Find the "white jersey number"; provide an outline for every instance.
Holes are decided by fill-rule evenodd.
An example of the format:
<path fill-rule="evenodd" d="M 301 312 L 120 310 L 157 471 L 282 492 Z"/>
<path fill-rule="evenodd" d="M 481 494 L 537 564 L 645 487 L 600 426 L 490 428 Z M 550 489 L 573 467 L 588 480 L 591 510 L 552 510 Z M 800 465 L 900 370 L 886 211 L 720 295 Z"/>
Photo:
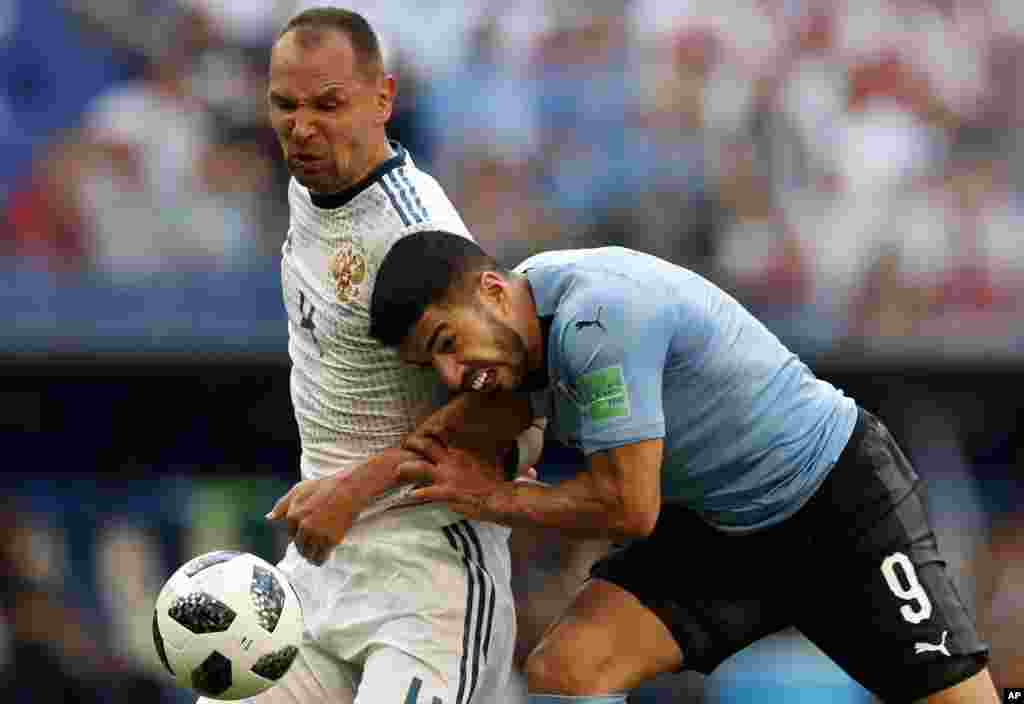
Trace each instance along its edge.
<path fill-rule="evenodd" d="M 881 564 L 881 571 L 892 593 L 899 598 L 911 602 L 900 607 L 900 612 L 904 619 L 910 623 L 917 624 L 929 618 L 932 612 L 932 604 L 918 578 L 913 564 L 906 554 L 897 552 L 885 558 Z"/>

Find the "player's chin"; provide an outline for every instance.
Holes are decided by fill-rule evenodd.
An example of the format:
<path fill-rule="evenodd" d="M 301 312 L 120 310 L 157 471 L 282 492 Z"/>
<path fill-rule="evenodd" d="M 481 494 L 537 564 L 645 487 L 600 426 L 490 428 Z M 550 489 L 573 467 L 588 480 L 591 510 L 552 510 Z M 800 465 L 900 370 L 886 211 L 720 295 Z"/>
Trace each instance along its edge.
<path fill-rule="evenodd" d="M 517 377 L 503 378 L 499 377 L 487 388 L 482 391 L 487 394 L 494 394 L 502 392 L 515 391 L 521 386 L 521 380 Z"/>
<path fill-rule="evenodd" d="M 314 194 L 328 194 L 329 192 L 325 184 L 318 181 L 299 174 L 293 171 L 292 174 L 298 183 Z"/>
<path fill-rule="evenodd" d="M 337 179 L 324 177 L 313 171 L 299 168 L 291 168 L 290 172 L 297 182 L 310 191 L 315 194 L 329 195 L 343 189 L 337 185 Z"/>
<path fill-rule="evenodd" d="M 507 382 L 503 386 L 503 390 L 512 391 L 519 391 L 527 386 L 528 376 L 526 369 L 510 369 L 509 378 Z"/>

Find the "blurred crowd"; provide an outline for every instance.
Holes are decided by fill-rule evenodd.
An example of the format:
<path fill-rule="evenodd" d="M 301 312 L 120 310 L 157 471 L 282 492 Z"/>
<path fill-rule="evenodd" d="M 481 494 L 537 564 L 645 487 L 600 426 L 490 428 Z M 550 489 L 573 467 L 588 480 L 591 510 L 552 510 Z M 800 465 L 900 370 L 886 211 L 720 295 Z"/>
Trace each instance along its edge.
<path fill-rule="evenodd" d="M 992 347 L 1019 353 L 1022 329 L 1014 312 L 1024 293 L 1024 248 L 1017 246 L 1022 217 L 1021 121 L 1024 99 L 1017 70 L 1024 65 L 1024 11 L 1017 0 L 609 0 L 585 3 L 539 0 L 416 3 L 349 2 L 377 26 L 400 87 L 392 134 L 449 188 L 476 236 L 509 264 L 543 248 L 619 243 L 658 253 L 712 277 L 814 352 L 849 340 L 862 347 L 955 333 L 996 340 Z M 277 252 L 287 223 L 283 169 L 265 119 L 265 75 L 269 44 L 287 17 L 313 3 L 272 0 L 138 0 L 132 3 L 73 2 L 44 11 L 23 0 L 8 0 L 0 36 L 10 68 L 0 96 L 0 127 L 17 157 L 3 169 L 1 249 L 17 266 L 111 274 L 256 267 Z"/>
<path fill-rule="evenodd" d="M 619 243 L 652 252 L 701 272 L 733 293 L 801 352 L 856 356 L 905 350 L 935 358 L 1024 354 L 1024 245 L 1024 82 L 1024 2 L 1009 0 L 468 0 L 446 2 L 354 0 L 344 5 L 364 13 L 379 31 L 400 91 L 390 133 L 446 186 L 476 237 L 508 265 L 542 249 Z M 0 146 L 0 271 L 44 271 L 58 288 L 85 276 L 124 280 L 186 270 L 220 273 L 273 269 L 287 225 L 286 175 L 265 117 L 265 75 L 270 44 L 288 16 L 315 3 L 307 0 L 48 0 L 0 0 Z M 934 502 L 969 597 L 1002 659 L 993 668 L 1005 684 L 1024 685 L 1019 636 L 1024 635 L 1024 541 L 1019 508 L 993 505 L 1013 494 L 1001 481 L 1021 466 L 1019 435 L 1011 421 L 977 441 L 984 409 L 964 410 L 963 398 L 935 400 L 924 384 L 891 397 L 887 413 L 918 462 L 937 478 Z M 116 692 L 88 686 L 92 679 L 142 670 L 114 659 L 84 667 L 82 655 L 97 638 L 89 619 L 56 596 L 35 555 L 54 528 L 17 520 L 1 532 L 0 571 L 6 601 L 0 619 L 0 677 L 85 689 L 72 697 L 24 701 L 158 701 L 139 689 Z M 130 565 L 140 533 L 117 533 L 107 554 Z M 59 652 L 41 647 L 48 622 L 63 624 Z M 148 621 L 105 636 L 143 642 Z M 153 589 L 153 566 L 140 563 L 137 583 Z M 987 485 L 978 466 L 1003 467 Z M 149 591 L 115 597 L 144 601 Z M 66 684 L 46 673 L 71 672 Z"/>

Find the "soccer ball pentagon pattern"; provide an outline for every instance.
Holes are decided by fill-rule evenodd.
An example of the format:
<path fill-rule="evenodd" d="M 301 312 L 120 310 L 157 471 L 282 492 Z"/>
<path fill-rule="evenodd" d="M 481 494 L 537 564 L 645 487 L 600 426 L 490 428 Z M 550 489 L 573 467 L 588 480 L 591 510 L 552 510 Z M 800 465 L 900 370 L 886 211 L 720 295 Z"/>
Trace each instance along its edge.
<path fill-rule="evenodd" d="M 188 688 L 203 696 L 221 700 L 235 700 L 255 695 L 274 685 L 286 672 L 297 655 L 303 628 L 301 608 L 293 587 L 276 567 L 252 554 L 233 551 L 216 551 L 197 556 L 183 565 L 166 582 L 157 599 L 153 619 L 154 646 L 161 661 L 180 686 Z"/>

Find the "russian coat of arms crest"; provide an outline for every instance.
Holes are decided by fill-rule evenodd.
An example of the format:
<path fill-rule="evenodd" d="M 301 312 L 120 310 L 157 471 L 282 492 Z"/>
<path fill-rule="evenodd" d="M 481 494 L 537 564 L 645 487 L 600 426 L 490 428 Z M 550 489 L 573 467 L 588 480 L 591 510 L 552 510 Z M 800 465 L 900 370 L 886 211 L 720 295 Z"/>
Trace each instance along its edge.
<path fill-rule="evenodd" d="M 365 282 L 367 275 L 367 265 L 365 256 L 351 243 L 344 243 L 334 254 L 330 263 L 330 272 L 335 284 L 336 296 L 340 302 L 345 302 L 354 297 L 361 285 Z"/>

